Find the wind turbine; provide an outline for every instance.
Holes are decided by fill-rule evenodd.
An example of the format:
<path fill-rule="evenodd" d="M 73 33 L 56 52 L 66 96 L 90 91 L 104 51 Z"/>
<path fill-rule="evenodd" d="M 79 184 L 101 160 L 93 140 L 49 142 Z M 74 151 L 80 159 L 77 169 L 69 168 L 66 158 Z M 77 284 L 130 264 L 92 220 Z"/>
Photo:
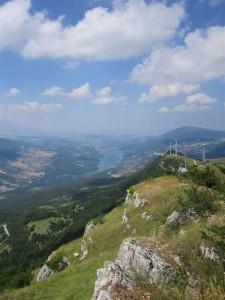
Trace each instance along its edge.
<path fill-rule="evenodd" d="M 177 158 L 178 152 L 178 143 L 176 138 L 175 143 L 175 155 Z"/>

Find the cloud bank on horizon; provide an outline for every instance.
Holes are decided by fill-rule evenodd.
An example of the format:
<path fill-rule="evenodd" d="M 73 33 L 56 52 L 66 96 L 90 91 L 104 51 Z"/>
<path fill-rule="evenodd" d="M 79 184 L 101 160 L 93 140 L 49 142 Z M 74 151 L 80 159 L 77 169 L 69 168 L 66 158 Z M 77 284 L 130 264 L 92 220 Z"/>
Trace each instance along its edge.
<path fill-rule="evenodd" d="M 48 0 L 45 7 L 36 7 L 33 0 L 1 0 L 0 5 L 0 58 L 9 55 L 21 63 L 17 74 L 25 72 L 28 64 L 32 73 L 38 72 L 38 62 L 43 63 L 45 87 L 40 79 L 35 77 L 35 89 L 30 87 L 28 78 L 24 78 L 23 82 L 16 80 L 10 71 L 6 77 L 1 76 L 3 83 L 0 105 L 0 118 L 10 117 L 12 112 L 24 114 L 39 112 L 52 113 L 60 110 L 66 123 L 66 114 L 70 111 L 93 115 L 93 120 L 103 119 L 98 125 L 92 124 L 97 129 L 106 125 L 110 128 L 110 120 L 114 117 L 119 118 L 120 113 L 116 114 L 115 109 L 106 108 L 115 106 L 117 111 L 130 110 L 130 116 L 126 121 L 128 126 L 145 119 L 142 124 L 145 129 L 147 120 L 146 109 L 154 122 L 169 122 L 168 113 L 179 115 L 183 113 L 196 117 L 195 124 L 201 119 L 201 124 L 207 125 L 209 110 L 214 119 L 220 110 L 220 119 L 224 113 L 225 61 L 225 0 L 199 0 L 192 4 L 182 1 L 114 0 L 109 6 L 106 1 L 94 1 L 84 0 L 82 6 L 82 12 L 79 16 L 75 9 L 80 5 L 70 3 L 71 9 L 65 14 L 63 4 L 51 6 Z M 13 70 L 13 63 L 2 61 L 2 71 Z M 204 10 L 204 18 L 195 13 L 197 9 Z M 51 71 L 52 65 L 57 68 L 57 79 Z M 68 78 L 68 74 L 73 76 L 66 83 L 63 78 Z M 102 114 L 109 114 L 108 122 Z M 26 101 L 25 97 L 32 97 L 32 101 Z M 77 120 L 76 127 L 82 126 Z M 132 123 L 132 114 L 136 122 Z M 118 122 L 119 129 L 123 126 Z M 225 124 L 220 125 L 225 129 Z"/>

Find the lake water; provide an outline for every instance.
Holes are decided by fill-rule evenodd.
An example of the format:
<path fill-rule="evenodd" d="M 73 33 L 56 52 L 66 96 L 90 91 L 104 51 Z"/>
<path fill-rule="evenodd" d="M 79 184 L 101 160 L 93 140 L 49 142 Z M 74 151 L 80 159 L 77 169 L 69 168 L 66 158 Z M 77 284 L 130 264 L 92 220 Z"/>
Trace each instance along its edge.
<path fill-rule="evenodd" d="M 122 159 L 122 152 L 117 148 L 110 148 L 109 147 L 105 148 L 99 149 L 100 154 L 102 155 L 102 159 L 100 162 L 98 171 L 104 171 L 115 168 L 119 165 Z"/>

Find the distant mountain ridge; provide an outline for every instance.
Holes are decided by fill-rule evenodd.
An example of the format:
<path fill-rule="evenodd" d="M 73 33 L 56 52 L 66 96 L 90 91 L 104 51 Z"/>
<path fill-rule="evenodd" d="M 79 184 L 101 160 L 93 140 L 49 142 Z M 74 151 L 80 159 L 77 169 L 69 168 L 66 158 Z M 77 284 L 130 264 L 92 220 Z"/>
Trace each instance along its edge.
<path fill-rule="evenodd" d="M 225 131 L 223 131 L 208 129 L 197 127 L 190 127 L 186 126 L 188 127 L 181 127 L 170 131 L 161 136 L 162 138 L 169 139 L 179 139 L 180 142 L 199 141 L 203 142 L 215 140 L 223 138 L 225 138 Z"/>

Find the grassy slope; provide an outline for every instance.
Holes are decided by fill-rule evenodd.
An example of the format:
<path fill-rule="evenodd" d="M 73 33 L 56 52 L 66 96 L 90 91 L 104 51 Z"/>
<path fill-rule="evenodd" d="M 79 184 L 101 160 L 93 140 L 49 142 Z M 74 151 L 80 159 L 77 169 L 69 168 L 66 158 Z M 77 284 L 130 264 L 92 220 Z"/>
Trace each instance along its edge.
<path fill-rule="evenodd" d="M 125 229 L 121 224 L 124 206 L 119 206 L 110 213 L 105 216 L 105 222 L 96 226 L 92 236 L 93 242 L 93 246 L 87 259 L 82 262 L 72 257 L 73 252 L 79 252 L 81 242 L 81 238 L 61 247 L 58 251 L 70 257 L 72 264 L 69 268 L 62 272 L 57 274 L 52 278 L 43 282 L 33 284 L 26 288 L 14 291 L 4 295 L 0 296 L 0 300 L 41 300 L 46 300 L 50 298 L 56 300 L 70 300 L 75 299 L 83 300 L 90 299 L 93 292 L 94 284 L 96 277 L 96 270 L 104 265 L 104 261 L 115 259 L 120 245 L 123 239 L 131 235 L 131 232 Z M 149 236 L 153 234 L 158 226 L 164 223 L 167 216 L 174 208 L 176 200 L 174 194 L 188 184 L 180 181 L 174 177 L 166 177 L 144 182 L 137 186 L 141 196 L 149 199 L 149 203 L 143 208 L 129 207 L 128 212 L 130 223 L 137 231 L 137 235 Z M 141 218 L 141 214 L 145 211 L 149 211 L 155 217 L 151 222 L 147 222 Z"/>
<path fill-rule="evenodd" d="M 187 271 L 199 278 L 204 282 L 208 280 L 210 276 L 222 272 L 221 268 L 216 264 L 203 259 L 198 256 L 198 250 L 200 245 L 207 242 L 202 240 L 202 231 L 208 223 L 215 224 L 225 225 L 225 208 L 223 208 L 214 216 L 208 218 L 200 218 L 199 222 L 188 222 L 180 228 L 175 229 L 164 226 L 167 217 L 177 206 L 177 194 L 183 191 L 184 188 L 190 185 L 190 181 L 171 176 L 166 176 L 145 181 L 135 186 L 139 192 L 141 197 L 149 200 L 148 204 L 143 208 L 136 208 L 130 205 L 127 209 L 130 225 L 137 230 L 136 236 L 149 236 L 156 235 L 158 245 L 164 245 L 164 255 L 169 257 L 170 253 L 179 253 Z M 29 287 L 7 293 L 0 296 L 0 300 L 43 300 L 47 299 L 62 300 L 86 300 L 90 299 L 93 292 L 97 269 L 103 266 L 106 260 L 114 260 L 117 255 L 119 247 L 123 239 L 131 235 L 131 231 L 127 230 L 121 223 L 123 213 L 125 206 L 123 205 L 116 208 L 111 212 L 105 216 L 105 220 L 103 224 L 97 224 L 92 234 L 93 245 L 87 258 L 82 262 L 74 258 L 72 254 L 79 251 L 82 239 L 76 240 L 61 247 L 56 251 L 70 257 L 72 265 L 64 271 L 55 275 L 54 277 L 46 281 L 38 283 L 33 283 Z M 142 219 L 141 214 L 145 211 L 152 215 L 152 219 L 148 222 Z M 156 295 L 152 299 L 171 299 L 164 296 L 158 296 L 156 290 Z M 223 299 L 216 296 L 212 298 L 205 299 Z M 182 295 L 180 296 L 172 299 L 181 299 Z"/>

